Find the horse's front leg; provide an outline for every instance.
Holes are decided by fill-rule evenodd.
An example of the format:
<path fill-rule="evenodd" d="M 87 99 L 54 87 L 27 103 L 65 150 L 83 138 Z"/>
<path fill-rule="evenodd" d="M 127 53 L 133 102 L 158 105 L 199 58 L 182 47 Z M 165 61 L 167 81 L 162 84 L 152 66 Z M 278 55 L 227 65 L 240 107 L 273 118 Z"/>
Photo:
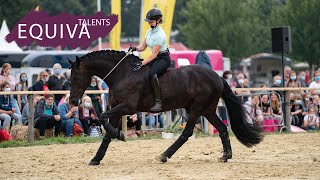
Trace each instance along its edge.
<path fill-rule="evenodd" d="M 99 165 L 101 160 L 104 158 L 106 152 L 109 145 L 112 140 L 112 139 L 116 138 L 120 139 L 124 141 L 125 139 L 125 138 L 124 134 L 120 134 L 122 133 L 118 131 L 109 123 L 110 122 L 104 121 L 103 125 L 106 131 L 106 133 L 103 138 L 103 140 L 95 156 L 89 163 L 89 165 Z M 114 122 L 119 121 L 120 117 L 121 116 L 116 116 L 118 117 L 113 117 L 109 120 L 112 122 Z"/>
<path fill-rule="evenodd" d="M 106 133 L 103 138 L 103 140 L 94 158 L 90 161 L 89 165 L 99 165 L 101 160 L 103 159 L 107 150 L 108 146 L 110 143 L 112 139 L 116 138 L 120 140 L 125 141 L 125 135 L 120 131 L 119 131 L 112 126 L 112 124 L 116 126 L 117 126 L 121 116 L 128 113 L 128 109 L 126 104 L 123 103 L 116 106 L 110 110 L 106 112 L 101 114 L 100 119 L 101 123 L 105 129 Z M 110 123 L 108 120 L 110 117 Z"/>

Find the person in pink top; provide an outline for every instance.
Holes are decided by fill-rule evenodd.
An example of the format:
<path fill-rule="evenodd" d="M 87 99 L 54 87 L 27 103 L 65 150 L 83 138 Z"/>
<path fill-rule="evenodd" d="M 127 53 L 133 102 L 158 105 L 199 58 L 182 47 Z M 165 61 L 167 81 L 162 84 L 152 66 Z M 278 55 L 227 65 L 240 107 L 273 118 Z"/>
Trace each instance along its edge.
<path fill-rule="evenodd" d="M 0 84 L 5 81 L 9 83 L 11 91 L 16 91 L 16 86 L 18 82 L 15 77 L 11 75 L 11 71 L 12 67 L 11 64 L 7 63 L 4 63 L 1 70 L 0 75 Z M 12 94 L 11 100 L 12 108 L 13 106 L 16 110 L 16 113 L 20 115 L 21 115 L 21 113 L 20 108 L 18 104 L 17 99 L 20 99 L 20 95 L 17 95 L 13 96 Z"/>

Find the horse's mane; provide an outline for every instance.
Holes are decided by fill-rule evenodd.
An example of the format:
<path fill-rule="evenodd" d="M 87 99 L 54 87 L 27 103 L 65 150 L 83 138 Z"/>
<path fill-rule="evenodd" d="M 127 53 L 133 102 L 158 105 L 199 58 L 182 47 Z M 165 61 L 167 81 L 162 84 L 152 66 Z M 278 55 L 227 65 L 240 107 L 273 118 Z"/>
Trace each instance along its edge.
<path fill-rule="evenodd" d="M 94 51 L 87 54 L 81 57 L 80 60 L 84 60 L 89 59 L 93 57 L 104 57 L 108 56 L 113 57 L 112 59 L 119 61 L 121 59 L 126 55 L 126 52 L 122 51 L 108 50 L 102 50 L 98 51 Z M 142 61 L 142 59 L 138 58 L 140 57 L 133 55 L 135 54 L 131 54 L 126 57 L 135 58 L 133 59 L 138 60 Z"/>

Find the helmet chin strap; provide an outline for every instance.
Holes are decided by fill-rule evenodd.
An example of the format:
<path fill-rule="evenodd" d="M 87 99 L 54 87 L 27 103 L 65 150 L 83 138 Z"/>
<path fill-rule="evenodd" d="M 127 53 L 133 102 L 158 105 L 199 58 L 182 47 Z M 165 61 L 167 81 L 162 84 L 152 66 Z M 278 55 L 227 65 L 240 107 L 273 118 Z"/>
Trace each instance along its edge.
<path fill-rule="evenodd" d="M 157 22 L 159 20 L 156 20 L 156 26 L 151 25 L 150 27 L 153 29 L 159 25 L 157 24 L 161 24 Z"/>

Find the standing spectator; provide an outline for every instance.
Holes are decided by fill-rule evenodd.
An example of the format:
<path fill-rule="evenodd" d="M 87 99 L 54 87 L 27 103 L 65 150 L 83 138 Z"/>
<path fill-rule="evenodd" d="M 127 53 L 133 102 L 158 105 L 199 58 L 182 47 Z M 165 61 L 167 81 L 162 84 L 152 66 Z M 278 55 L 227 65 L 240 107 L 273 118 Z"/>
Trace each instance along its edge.
<path fill-rule="evenodd" d="M 319 116 L 317 115 L 316 114 L 314 109 L 312 108 L 310 108 L 308 113 L 304 118 L 303 126 L 302 127 L 307 130 L 312 130 L 319 129 Z"/>
<path fill-rule="evenodd" d="M 283 87 L 282 86 L 282 81 L 280 76 L 278 75 L 277 75 L 273 77 L 273 85 L 270 87 L 277 88 Z M 284 96 L 284 92 L 282 91 L 274 91 L 277 93 L 282 97 Z"/>
<path fill-rule="evenodd" d="M 2 69 L 0 75 L 0 84 L 5 81 L 7 81 L 9 83 L 11 91 L 16 91 L 16 87 L 17 81 L 15 77 L 11 75 L 11 71 L 12 67 L 9 63 L 4 63 L 2 67 Z M 17 99 L 20 99 L 20 95 L 15 95 L 17 96 L 11 95 L 11 106 L 15 108 L 16 109 L 15 113 L 19 114 L 21 117 L 21 112 L 18 104 Z"/>
<path fill-rule="evenodd" d="M 102 102 L 103 106 L 103 111 L 107 111 L 107 109 L 110 109 L 109 96 L 109 94 L 108 93 L 104 93 L 103 95 L 102 93 L 102 97 L 103 101 L 102 99 L 103 104 Z M 104 90 L 109 90 L 109 88 L 106 83 L 102 80 L 101 81 L 101 89 Z"/>
<path fill-rule="evenodd" d="M 64 79 L 61 75 L 61 70 L 62 68 L 60 64 L 59 63 L 55 63 L 57 64 L 54 64 L 53 69 L 54 74 L 50 76 L 48 82 L 47 82 L 49 90 L 63 90 L 63 87 Z M 58 104 L 63 96 L 64 95 L 58 94 L 56 95 L 55 96 L 55 103 Z"/>
<path fill-rule="evenodd" d="M 12 106 L 11 96 L 9 95 L 0 95 L 0 110 L 1 108 L 0 115 L 0 119 L 4 120 L 4 126 L 3 124 L 4 129 L 8 132 L 10 125 L 11 119 L 15 120 L 15 125 L 19 125 L 22 124 L 21 115 L 16 112 L 16 108 Z M 10 92 L 11 90 L 10 86 L 11 86 L 8 82 L 4 81 L 3 81 L 0 86 L 0 90 L 6 92 Z M 9 121 L 9 125 L 8 123 Z"/>
<path fill-rule="evenodd" d="M 291 71 L 289 75 L 289 81 L 286 81 L 285 86 L 286 87 L 291 87 L 296 88 L 301 87 L 301 84 L 299 80 L 297 80 L 297 77 L 295 72 L 293 71 Z M 293 93 L 298 94 L 302 95 L 304 93 L 303 90 L 298 90 L 294 91 L 291 92 L 295 92 Z"/>
<path fill-rule="evenodd" d="M 77 123 L 82 129 L 82 125 L 79 119 L 78 112 L 78 107 L 74 106 L 73 108 L 69 103 L 69 95 L 67 95 L 65 99 L 65 102 L 58 107 L 58 110 L 60 114 L 62 122 L 62 129 L 65 130 L 66 136 L 68 137 L 72 137 L 73 133 L 74 124 Z"/>
<path fill-rule="evenodd" d="M 291 67 L 289 66 L 285 66 L 284 71 L 284 75 L 285 81 L 284 82 L 291 80 L 290 79 Z"/>
<path fill-rule="evenodd" d="M 157 119 L 158 119 L 159 127 L 162 128 L 163 128 L 164 121 L 163 116 L 163 114 L 161 113 L 150 113 L 146 115 L 146 125 L 148 125 L 148 128 L 151 129 L 155 128 L 157 123 Z"/>
<path fill-rule="evenodd" d="M 309 86 L 309 88 L 319 88 L 319 89 L 315 90 L 310 90 L 311 95 L 318 95 L 319 97 L 320 93 L 320 75 L 320 71 L 316 71 L 318 72 L 315 72 L 314 81 L 311 82 Z"/>
<path fill-rule="evenodd" d="M 45 134 L 45 130 L 48 129 L 55 127 L 54 135 L 57 136 L 60 134 L 62 122 L 59 113 L 58 109 L 55 104 L 54 101 L 54 95 L 52 94 L 46 94 L 44 99 L 40 99 L 38 102 L 36 110 L 34 114 L 35 125 L 34 127 L 38 129 L 39 129 L 40 135 L 40 139 L 43 139 Z"/>
<path fill-rule="evenodd" d="M 71 70 L 69 70 L 64 73 L 65 79 L 63 83 L 63 85 L 62 89 L 65 90 L 71 90 L 71 82 L 70 78 L 71 74 Z"/>
<path fill-rule="evenodd" d="M 245 79 L 243 75 L 241 74 L 240 73 L 237 77 L 237 84 L 236 88 L 247 88 L 249 87 L 244 85 L 245 81 Z M 236 94 L 241 96 L 243 101 L 244 102 L 248 101 L 250 94 L 251 94 L 250 91 L 241 91 L 237 90 L 236 93 Z"/>
<path fill-rule="evenodd" d="M 226 80 L 230 87 L 232 87 L 232 72 L 228 70 L 227 70 L 223 72 L 223 76 L 222 77 Z"/>
<path fill-rule="evenodd" d="M 22 124 L 24 125 L 28 125 L 29 109 L 29 101 L 24 107 L 22 111 Z M 44 99 L 44 97 L 39 95 L 36 95 L 34 98 L 33 102 L 34 106 L 32 106 L 36 109 L 38 101 L 41 99 Z"/>
<path fill-rule="evenodd" d="M 100 115 L 102 112 L 101 99 L 100 94 L 89 94 L 87 95 L 91 98 L 93 106 L 95 110 L 98 117 L 100 117 Z M 88 86 L 87 90 L 101 90 L 99 86 L 98 87 L 98 82 L 96 77 L 93 76 L 91 79 L 91 83 L 89 87 Z"/>
<path fill-rule="evenodd" d="M 19 91 L 28 91 L 28 81 L 27 74 L 25 73 L 21 73 L 19 79 L 19 81 L 16 88 L 18 92 Z M 20 99 L 18 99 L 18 104 L 21 111 L 22 111 L 22 110 L 26 104 L 27 102 L 27 95 L 20 95 Z"/>
<path fill-rule="evenodd" d="M 89 130 L 89 126 L 101 126 L 101 124 L 97 115 L 94 108 L 93 107 L 91 99 L 89 96 L 86 96 L 82 98 L 82 102 L 79 107 L 79 118 L 83 126 L 84 132 L 85 134 L 90 135 L 88 131 Z"/>
<path fill-rule="evenodd" d="M 306 80 L 306 72 L 304 71 L 300 71 L 299 74 L 299 78 L 301 86 L 302 87 L 307 87 L 307 84 L 305 80 Z"/>
<path fill-rule="evenodd" d="M 33 84 L 29 89 L 31 91 L 48 91 L 49 89 L 47 83 L 49 75 L 48 75 L 47 71 L 44 70 L 40 72 L 38 77 L 38 81 Z"/>

